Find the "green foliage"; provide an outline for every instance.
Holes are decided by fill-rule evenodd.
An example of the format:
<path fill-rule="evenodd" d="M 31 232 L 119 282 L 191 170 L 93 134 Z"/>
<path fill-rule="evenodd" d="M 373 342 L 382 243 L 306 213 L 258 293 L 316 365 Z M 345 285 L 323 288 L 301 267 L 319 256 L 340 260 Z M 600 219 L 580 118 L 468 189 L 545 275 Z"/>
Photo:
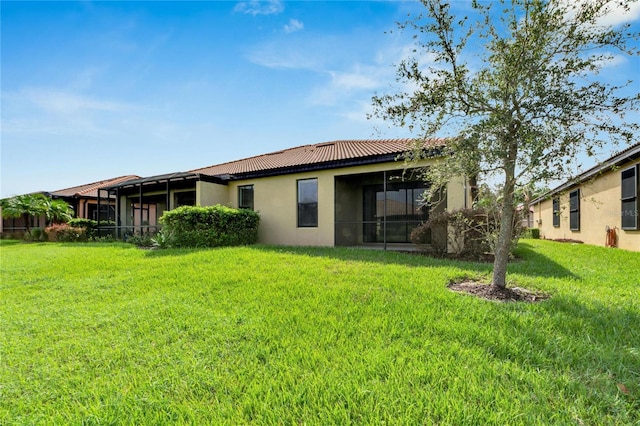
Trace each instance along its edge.
<path fill-rule="evenodd" d="M 2 214 L 3 218 L 22 218 L 26 229 L 26 238 L 31 238 L 31 234 L 30 217 L 38 217 L 46 213 L 48 198 L 42 194 L 26 194 L 16 196 L 6 199 L 0 200 L 0 205 L 2 208 Z"/>
<path fill-rule="evenodd" d="M 126 241 L 131 244 L 133 244 L 139 247 L 149 248 L 154 246 L 154 236 L 150 233 L 144 233 L 142 234 L 134 234 L 127 237 Z"/>
<path fill-rule="evenodd" d="M 73 218 L 73 210 L 65 201 L 58 199 L 51 199 L 45 196 L 44 202 L 45 206 L 44 213 L 48 224 L 57 223 L 65 223 Z"/>
<path fill-rule="evenodd" d="M 71 226 L 84 228 L 88 230 L 92 230 L 96 228 L 97 226 L 97 221 L 89 219 L 79 218 L 74 218 L 70 220 L 69 219 L 68 224 Z"/>
<path fill-rule="evenodd" d="M 25 225 L 26 231 L 25 238 L 31 240 L 37 240 L 40 238 L 34 238 L 31 231 L 30 220 L 33 217 L 45 216 L 47 224 L 55 223 L 66 222 L 72 218 L 73 211 L 69 205 L 62 200 L 53 200 L 43 194 L 40 193 L 36 194 L 27 194 L 15 196 L 7 199 L 0 200 L 0 204 L 3 218 L 22 218 Z"/>
<path fill-rule="evenodd" d="M 75 218 L 68 221 L 68 224 L 74 227 L 78 228 L 82 228 L 86 230 L 87 238 L 94 241 L 109 236 L 111 236 L 104 241 L 113 241 L 114 239 L 110 232 L 105 233 L 103 232 L 101 233 L 105 235 L 101 235 L 100 229 L 98 227 L 98 222 L 94 220 L 82 218 Z M 104 227 L 115 226 L 115 221 L 100 221 L 100 228 Z"/>
<path fill-rule="evenodd" d="M 552 180 L 569 178 L 574 169 L 566 165 L 583 153 L 591 155 L 607 141 L 629 144 L 637 141 L 640 123 L 626 118 L 624 114 L 639 110 L 640 94 L 630 81 L 614 81 L 596 76 L 619 55 L 623 57 L 636 54 L 635 41 L 640 35 L 627 24 L 614 26 L 604 23 L 612 11 L 629 10 L 632 1 L 602 0 L 572 2 L 568 1 L 521 0 L 493 2 L 472 2 L 467 17 L 452 14 L 450 3 L 438 0 L 423 0 L 425 12 L 400 27 L 414 32 L 416 56 L 399 63 L 396 79 L 411 91 L 373 97 L 375 115 L 401 126 L 407 126 L 421 136 L 430 137 L 444 131 L 453 135 L 441 152 L 442 156 L 424 172 L 434 190 L 443 186 L 455 176 L 477 177 L 481 180 L 496 181 L 500 189 L 501 217 L 497 241 L 493 283 L 503 288 L 506 284 L 506 269 L 517 189 Z M 416 150 L 407 157 L 413 159 L 423 157 L 422 144 L 418 142 Z"/>
<path fill-rule="evenodd" d="M 412 242 L 420 246 L 426 251 L 432 251 L 438 254 L 452 253 L 463 258 L 481 259 L 494 252 L 499 219 L 499 212 L 481 208 L 474 208 L 443 212 L 431 215 L 428 221 L 415 228 L 411 235 Z M 521 230 L 520 226 L 514 226 L 511 247 L 511 252 L 515 247 Z"/>
<path fill-rule="evenodd" d="M 205 207 L 184 206 L 165 212 L 160 219 L 163 226 L 164 244 L 175 247 L 210 247 L 244 245 L 254 244 L 257 240 L 257 232 L 260 219 L 258 213 L 245 209 L 234 209 L 220 205 Z"/>
<path fill-rule="evenodd" d="M 87 232 L 86 228 L 74 227 L 68 224 L 54 224 L 45 228 L 45 233 L 49 241 L 56 242 L 84 242 L 88 240 Z"/>
<path fill-rule="evenodd" d="M 330 248 L 237 247 L 214 250 L 171 249 L 159 251 L 134 250 L 130 244 L 17 244 L 0 240 L 0 321 L 2 325 L 0 423 L 10 425 L 55 424 L 138 424 L 246 425 L 250 424 L 367 425 L 635 425 L 640 423 L 640 326 L 640 298 L 637 282 L 629 278 L 640 276 L 640 253 L 530 239 L 519 243 L 519 261 L 509 266 L 514 285 L 551 294 L 551 299 L 535 304 L 499 304 L 449 292 L 447 283 L 464 277 L 487 278 L 489 265 L 380 251 Z"/>
<path fill-rule="evenodd" d="M 540 229 L 538 228 L 528 228 L 523 235 L 524 238 L 539 239 L 540 239 Z"/>
<path fill-rule="evenodd" d="M 47 235 L 42 228 L 33 228 L 31 231 L 31 241 L 44 241 L 47 239 Z"/>

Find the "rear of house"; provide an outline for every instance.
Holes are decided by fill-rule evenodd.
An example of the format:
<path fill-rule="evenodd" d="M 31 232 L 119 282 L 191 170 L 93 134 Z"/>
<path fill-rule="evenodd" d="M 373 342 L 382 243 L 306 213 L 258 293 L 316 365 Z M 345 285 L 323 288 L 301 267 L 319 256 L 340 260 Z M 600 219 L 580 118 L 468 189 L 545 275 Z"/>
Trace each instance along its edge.
<path fill-rule="evenodd" d="M 184 205 L 209 205 L 220 204 L 238 208 L 248 208 L 259 212 L 261 217 L 259 240 L 262 244 L 320 246 L 393 245 L 397 247 L 409 244 L 411 231 L 428 217 L 433 210 L 424 206 L 421 200 L 427 185 L 397 157 L 409 149 L 414 140 L 402 139 L 387 140 L 357 140 L 337 141 L 303 146 L 186 172 L 144 178 L 115 185 L 102 192 L 117 199 L 116 217 L 112 218 L 118 225 L 118 232 L 145 232 L 157 229 L 159 216 L 165 211 Z M 437 209 L 457 209 L 470 206 L 470 194 L 463 178 L 449 182 Z M 430 140 L 423 148 L 435 156 L 444 140 Z M 414 166 L 423 167 L 436 160 L 426 159 Z"/>
<path fill-rule="evenodd" d="M 103 198 L 101 205 L 98 205 L 98 191 L 99 189 L 134 179 L 140 177 L 135 175 L 126 175 L 72 187 L 50 192 L 39 192 L 35 194 L 41 194 L 52 199 L 63 199 L 73 210 L 75 218 L 79 218 L 97 220 L 107 220 L 111 213 L 115 207 L 115 199 L 111 198 Z M 21 238 L 26 230 L 26 225 L 23 217 L 17 218 L 1 218 L 0 225 L 0 235 L 12 237 Z M 46 219 L 44 215 L 38 216 L 30 216 L 28 220 L 30 228 L 43 228 L 47 226 Z"/>
<path fill-rule="evenodd" d="M 542 238 L 578 240 L 588 244 L 617 247 L 628 250 L 640 251 L 640 224 L 639 211 L 640 189 L 640 144 L 635 144 L 582 174 L 575 179 L 560 186 L 544 196 L 532 202 L 534 209 L 534 225 L 540 229 Z"/>

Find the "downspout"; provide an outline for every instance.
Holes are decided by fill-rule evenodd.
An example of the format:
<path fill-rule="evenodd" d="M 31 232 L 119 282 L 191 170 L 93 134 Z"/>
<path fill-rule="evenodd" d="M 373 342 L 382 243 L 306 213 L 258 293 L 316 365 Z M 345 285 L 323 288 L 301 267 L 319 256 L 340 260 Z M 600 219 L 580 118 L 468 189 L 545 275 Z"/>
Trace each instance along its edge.
<path fill-rule="evenodd" d="M 465 178 L 463 179 L 464 195 L 464 209 L 467 210 L 468 208 L 468 180 L 465 175 Z"/>

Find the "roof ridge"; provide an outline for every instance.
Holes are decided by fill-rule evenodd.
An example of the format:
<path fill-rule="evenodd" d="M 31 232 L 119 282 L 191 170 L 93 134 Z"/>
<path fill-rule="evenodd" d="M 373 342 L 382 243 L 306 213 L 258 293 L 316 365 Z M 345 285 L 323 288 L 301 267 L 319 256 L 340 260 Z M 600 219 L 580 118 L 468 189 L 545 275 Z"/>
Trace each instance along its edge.
<path fill-rule="evenodd" d="M 189 172 L 195 172 L 206 169 L 223 166 L 259 158 L 278 154 L 282 154 L 296 150 L 300 150 L 304 148 L 340 143 L 377 143 L 404 142 L 419 139 L 421 138 L 388 138 L 384 139 L 342 139 L 330 141 L 320 142 L 313 144 L 307 144 L 283 149 L 261 154 L 225 162 L 210 165 L 189 170 Z M 438 140 L 443 138 L 429 138 L 432 140 Z"/>
<path fill-rule="evenodd" d="M 89 183 L 77 185 L 48 192 L 54 194 L 72 190 L 76 188 L 85 188 L 76 192 L 79 193 L 83 192 L 100 186 L 106 184 L 122 179 L 127 178 L 135 178 L 139 176 L 133 174 L 129 174 L 107 179 L 105 179 Z"/>

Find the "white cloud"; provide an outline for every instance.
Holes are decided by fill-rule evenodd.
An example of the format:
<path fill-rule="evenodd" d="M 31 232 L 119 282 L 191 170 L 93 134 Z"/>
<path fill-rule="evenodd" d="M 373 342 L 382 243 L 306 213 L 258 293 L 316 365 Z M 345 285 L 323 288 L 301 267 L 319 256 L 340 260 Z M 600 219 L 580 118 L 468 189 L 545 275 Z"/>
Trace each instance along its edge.
<path fill-rule="evenodd" d="M 118 102 L 101 100 L 73 93 L 47 89 L 27 89 L 20 92 L 21 99 L 32 104 L 47 112 L 65 115 L 75 114 L 82 111 L 122 112 L 132 109 L 130 105 Z"/>
<path fill-rule="evenodd" d="M 304 24 L 302 22 L 295 19 L 291 19 L 288 24 L 284 25 L 284 29 L 285 33 L 291 33 L 299 31 L 303 29 L 304 28 Z"/>
<path fill-rule="evenodd" d="M 640 3 L 636 2 L 632 3 L 627 3 L 628 10 L 619 2 L 615 2 L 607 15 L 598 21 L 599 24 L 605 26 L 615 26 L 620 24 L 637 20 L 640 18 Z"/>
<path fill-rule="evenodd" d="M 627 62 L 627 58 L 619 54 L 613 54 L 607 58 L 601 59 L 603 60 L 596 61 L 597 66 L 603 68 L 607 68 L 616 67 L 621 65 Z"/>
<path fill-rule="evenodd" d="M 279 0 L 270 0 L 264 1 L 254 0 L 250 0 L 237 3 L 233 10 L 236 12 L 253 15 L 253 16 L 260 15 L 268 15 L 281 13 L 284 9 L 283 3 Z"/>
<path fill-rule="evenodd" d="M 609 0 L 609 4 L 607 6 L 607 13 L 597 20 L 597 26 L 609 27 L 638 20 L 640 17 L 640 2 L 625 2 L 613 0 Z M 566 8 L 567 18 L 570 19 L 574 17 L 577 11 L 584 5 L 588 4 L 593 0 L 558 0 L 557 3 L 561 8 Z"/>

